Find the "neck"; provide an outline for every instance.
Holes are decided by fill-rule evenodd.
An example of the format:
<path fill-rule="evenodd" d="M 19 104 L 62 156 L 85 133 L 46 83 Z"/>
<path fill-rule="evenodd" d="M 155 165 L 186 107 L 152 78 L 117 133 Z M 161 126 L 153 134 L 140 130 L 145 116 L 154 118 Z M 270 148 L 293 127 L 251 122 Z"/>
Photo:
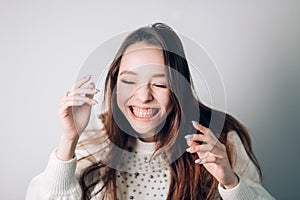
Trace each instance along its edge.
<path fill-rule="evenodd" d="M 150 140 L 146 141 L 144 139 L 150 139 L 148 138 L 143 138 L 143 139 L 142 141 L 141 138 L 136 138 L 136 151 L 140 153 L 150 153 L 152 154 L 154 152 L 156 143 L 154 142 L 150 142 Z"/>
<path fill-rule="evenodd" d="M 139 138 L 141 141 L 146 142 L 154 142 L 155 140 L 154 141 L 154 136 L 150 136 L 152 137 L 143 138 Z"/>

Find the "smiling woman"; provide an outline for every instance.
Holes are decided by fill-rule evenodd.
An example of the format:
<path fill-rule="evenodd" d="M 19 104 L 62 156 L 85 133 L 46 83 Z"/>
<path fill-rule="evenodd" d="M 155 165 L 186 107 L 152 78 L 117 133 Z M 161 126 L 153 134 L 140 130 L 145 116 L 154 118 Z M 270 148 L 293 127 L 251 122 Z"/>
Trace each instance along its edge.
<path fill-rule="evenodd" d="M 91 77 L 85 77 L 75 83 L 70 92 L 63 96 L 59 108 L 59 115 L 64 131 L 57 149 L 51 154 L 46 170 L 33 179 L 29 186 L 26 199 L 169 199 L 244 199 L 274 199 L 261 185 L 261 171 L 251 147 L 250 137 L 245 127 L 236 119 L 230 115 L 210 108 L 199 101 L 194 95 L 190 71 L 180 39 L 174 31 L 166 25 L 161 23 L 157 23 L 150 26 L 143 27 L 131 33 L 123 42 L 110 66 L 105 83 L 105 102 L 109 109 L 98 117 L 103 122 L 103 128 L 92 132 L 84 131 L 88 122 L 92 106 L 98 103 L 93 99 L 98 90 L 92 82 L 85 89 L 83 85 L 89 81 Z M 85 140 L 78 141 L 81 134 L 85 136 Z M 221 130 L 217 129 L 221 123 Z"/>
<path fill-rule="evenodd" d="M 144 43 L 136 43 L 128 48 L 124 54 L 121 61 L 118 78 L 117 85 L 118 90 L 117 95 L 117 102 L 118 106 L 130 124 L 142 140 L 150 142 L 154 142 L 154 135 L 158 133 L 157 127 L 162 127 L 159 125 L 163 124 L 167 116 L 172 111 L 172 105 L 170 101 L 170 91 L 167 87 L 167 78 L 162 49 L 158 47 L 152 46 L 152 47 Z"/>

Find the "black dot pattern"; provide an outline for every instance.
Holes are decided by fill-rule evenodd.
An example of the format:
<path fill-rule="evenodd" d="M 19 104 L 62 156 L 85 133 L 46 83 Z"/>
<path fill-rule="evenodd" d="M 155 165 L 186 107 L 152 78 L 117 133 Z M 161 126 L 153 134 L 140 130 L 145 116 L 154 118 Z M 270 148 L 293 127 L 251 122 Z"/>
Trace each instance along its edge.
<path fill-rule="evenodd" d="M 161 157 L 159 156 L 153 158 L 151 153 L 146 154 L 142 153 L 133 152 L 133 148 L 130 146 L 131 153 L 127 154 L 125 153 L 120 161 L 123 171 L 121 170 L 117 171 L 117 177 L 118 199 L 139 199 L 137 200 L 146 199 L 166 199 L 168 194 L 169 186 L 169 170 L 168 166 L 163 162 Z"/>
<path fill-rule="evenodd" d="M 140 142 L 140 143 L 133 144 L 129 142 L 127 145 L 127 151 L 122 151 L 116 167 L 117 172 L 116 176 L 117 186 L 116 185 L 117 193 L 117 199 L 122 200 L 126 199 L 151 200 L 159 200 L 166 199 L 169 191 L 170 175 L 169 168 L 169 164 L 164 160 L 162 155 L 153 156 L 153 151 L 149 150 L 149 145 L 145 143 Z M 97 155 L 97 159 L 105 159 L 107 155 L 103 151 Z M 105 194 L 101 192 L 99 193 L 95 193 L 95 199 L 101 199 Z M 97 192 L 101 188 L 103 183 L 99 183 L 94 188 L 93 192 Z M 106 145 L 106 152 L 108 153 L 110 149 L 110 143 L 106 141 L 104 144 Z"/>

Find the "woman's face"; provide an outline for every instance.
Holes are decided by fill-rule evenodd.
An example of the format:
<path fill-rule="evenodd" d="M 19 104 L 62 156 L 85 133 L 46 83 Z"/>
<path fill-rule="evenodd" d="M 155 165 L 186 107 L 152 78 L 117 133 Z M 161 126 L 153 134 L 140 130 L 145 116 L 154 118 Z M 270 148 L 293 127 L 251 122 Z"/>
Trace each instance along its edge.
<path fill-rule="evenodd" d="M 132 127 L 139 135 L 139 137 L 145 141 L 153 141 L 153 136 L 159 131 L 158 127 L 163 124 L 167 116 L 171 111 L 173 107 L 170 101 L 170 92 L 167 85 L 166 67 L 164 64 L 164 58 L 162 50 L 159 48 L 154 46 L 150 46 L 143 43 L 136 43 L 127 48 L 121 60 L 117 82 L 117 103 L 120 109 Z"/>

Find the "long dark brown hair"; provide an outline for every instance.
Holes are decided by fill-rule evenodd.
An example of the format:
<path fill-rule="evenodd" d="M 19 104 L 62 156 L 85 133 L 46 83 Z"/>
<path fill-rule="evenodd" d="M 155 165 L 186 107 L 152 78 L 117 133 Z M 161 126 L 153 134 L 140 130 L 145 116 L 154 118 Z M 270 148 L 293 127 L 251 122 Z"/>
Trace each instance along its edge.
<path fill-rule="evenodd" d="M 127 134 L 119 128 L 114 118 L 113 112 L 120 112 L 116 102 L 116 94 L 114 90 L 116 86 L 121 59 L 127 48 L 131 45 L 138 43 L 143 43 L 150 46 L 159 48 L 163 51 L 165 64 L 169 68 L 168 73 L 168 80 L 171 93 L 170 100 L 174 106 L 167 118 L 165 124 L 160 133 L 155 135 L 154 139 L 156 143 L 156 151 L 168 147 L 167 152 L 167 157 L 170 161 L 169 168 L 171 178 L 167 200 L 180 199 L 212 199 L 217 197 L 217 181 L 203 166 L 193 163 L 197 158 L 197 154 L 192 154 L 185 152 L 187 146 L 184 137 L 187 134 L 193 133 L 195 129 L 191 125 L 191 120 L 198 120 L 201 125 L 211 128 L 213 132 L 219 132 L 218 137 L 221 143 L 225 144 L 230 163 L 232 162 L 232 153 L 230 147 L 227 142 L 227 133 L 232 130 L 236 131 L 242 142 L 250 158 L 256 166 L 261 178 L 261 172 L 259 164 L 252 150 L 250 137 L 247 130 L 237 119 L 226 113 L 212 109 L 202 103 L 194 96 L 191 76 L 181 41 L 176 33 L 168 26 L 162 23 L 156 23 L 149 26 L 140 28 L 129 35 L 123 42 L 110 66 L 105 83 L 105 101 L 108 107 L 107 111 L 99 116 L 104 125 L 102 131 L 108 138 L 110 142 L 119 148 L 124 149 L 129 139 L 133 137 Z M 80 179 L 83 199 L 91 199 L 92 196 L 105 191 L 104 198 L 117 200 L 116 173 L 116 169 L 110 167 L 101 161 L 97 161 L 82 171 Z M 108 160 L 112 163 L 118 161 L 119 154 L 111 147 Z M 184 77 L 190 87 L 183 86 L 179 80 L 178 75 Z M 102 182 L 102 187 L 97 191 L 92 191 L 99 182 Z M 200 115 L 189 115 L 194 110 L 199 110 Z M 87 143 L 96 139 L 91 137 L 81 143 Z M 81 160 L 88 159 L 93 156 L 92 154 L 81 159 Z M 104 174 L 98 174 L 99 169 L 104 169 Z M 221 125 L 221 129 L 217 128 Z M 212 116 L 214 119 L 212 123 Z"/>

